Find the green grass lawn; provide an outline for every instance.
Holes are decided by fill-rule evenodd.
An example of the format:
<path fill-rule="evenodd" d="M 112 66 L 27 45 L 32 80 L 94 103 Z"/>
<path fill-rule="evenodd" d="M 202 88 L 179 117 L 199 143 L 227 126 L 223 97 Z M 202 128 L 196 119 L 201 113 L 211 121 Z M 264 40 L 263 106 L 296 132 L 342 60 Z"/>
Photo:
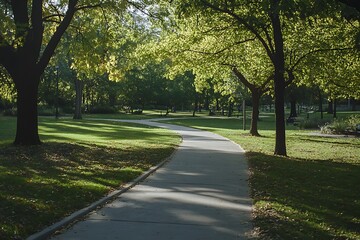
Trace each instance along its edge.
<path fill-rule="evenodd" d="M 178 111 L 174 113 L 170 111 L 167 116 L 165 110 L 144 110 L 142 114 L 133 114 L 129 113 L 119 112 L 115 114 L 82 114 L 85 119 L 90 119 L 94 118 L 101 119 L 101 118 L 106 119 L 118 119 L 137 120 L 144 119 L 165 118 L 183 118 L 192 117 L 192 111 Z M 201 111 L 203 112 L 198 112 L 196 113 L 196 117 L 201 116 L 206 116 L 208 115 L 208 111 Z"/>
<path fill-rule="evenodd" d="M 262 137 L 251 137 L 247 131 L 240 130 L 243 122 L 239 119 L 204 119 L 200 118 L 188 119 L 182 119 L 167 121 L 170 123 L 190 126 L 211 131 L 224 136 L 238 143 L 245 149 L 251 172 L 250 184 L 251 190 L 251 195 L 254 200 L 254 221 L 257 232 L 261 238 L 280 239 L 360 239 L 360 138 L 326 138 L 309 136 L 309 131 L 300 130 L 291 125 L 287 125 L 287 143 L 288 157 L 273 156 L 275 142 L 274 119 L 273 114 L 262 114 L 259 124 L 259 131 Z"/>
<path fill-rule="evenodd" d="M 59 220 L 75 211 L 84 207 L 124 184 L 137 177 L 150 167 L 157 164 L 171 154 L 180 141 L 178 135 L 166 130 L 140 125 L 102 121 L 84 120 L 80 121 L 66 120 L 55 120 L 51 118 L 40 118 L 39 127 L 40 136 L 44 142 L 41 146 L 21 147 L 16 147 L 11 144 L 14 138 L 16 118 L 0 117 L 0 239 L 13 239 L 24 238 Z"/>

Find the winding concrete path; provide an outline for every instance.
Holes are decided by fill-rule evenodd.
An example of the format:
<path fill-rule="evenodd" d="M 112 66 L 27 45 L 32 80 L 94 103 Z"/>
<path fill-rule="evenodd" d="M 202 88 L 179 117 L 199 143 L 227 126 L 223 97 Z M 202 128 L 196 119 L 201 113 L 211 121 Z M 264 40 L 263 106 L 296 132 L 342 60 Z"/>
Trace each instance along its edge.
<path fill-rule="evenodd" d="M 252 202 L 249 196 L 248 181 L 248 167 L 244 155 L 244 151 L 237 145 L 227 139 L 212 133 L 191 128 L 144 120 L 127 121 L 165 128 L 176 131 L 182 136 L 183 141 L 169 162 L 145 180 L 100 209 L 92 213 L 69 229 L 53 238 L 60 240 L 92 240 L 115 239 L 138 240 L 193 240 L 197 239 L 210 240 L 245 239 L 248 232 L 252 230 L 251 218 Z"/>

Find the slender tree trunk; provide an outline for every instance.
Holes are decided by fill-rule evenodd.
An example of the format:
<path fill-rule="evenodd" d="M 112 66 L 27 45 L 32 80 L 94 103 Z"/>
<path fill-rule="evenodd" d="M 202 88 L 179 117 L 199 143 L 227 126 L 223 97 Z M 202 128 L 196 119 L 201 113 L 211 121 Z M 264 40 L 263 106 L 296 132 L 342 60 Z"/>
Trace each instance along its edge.
<path fill-rule="evenodd" d="M 357 100 L 353 99 L 352 104 L 352 111 L 356 111 L 356 101 Z"/>
<path fill-rule="evenodd" d="M 273 56 L 274 70 L 274 81 L 275 103 L 276 127 L 275 149 L 274 154 L 276 155 L 287 156 L 286 147 L 285 120 L 284 102 L 285 92 L 285 76 L 284 78 L 285 70 L 284 45 L 279 14 L 278 12 L 279 0 L 274 0 L 271 2 L 272 8 L 271 19 L 273 30 L 275 48 L 275 52 Z"/>
<path fill-rule="evenodd" d="M 319 110 L 321 114 L 321 119 L 323 119 L 323 113 L 322 98 L 322 94 L 320 88 L 318 89 L 319 97 Z"/>
<path fill-rule="evenodd" d="M 209 97 L 210 98 L 209 94 L 207 93 L 205 93 L 205 97 L 204 108 L 205 110 L 209 110 L 210 101 Z"/>
<path fill-rule="evenodd" d="M 295 98 L 294 100 L 293 98 L 290 102 L 291 107 L 290 108 L 290 117 L 297 117 L 296 102 Z"/>
<path fill-rule="evenodd" d="M 199 94 L 195 93 L 195 99 L 193 112 L 192 116 L 195 117 L 195 114 L 197 110 L 198 106 L 198 101 L 199 103 L 198 99 L 198 95 Z"/>
<path fill-rule="evenodd" d="M 335 98 L 333 101 L 333 118 L 337 118 L 337 102 Z"/>
<path fill-rule="evenodd" d="M 16 145 L 37 145 L 41 144 L 41 142 L 38 133 L 38 114 L 37 107 L 38 93 L 38 89 L 39 79 L 33 78 L 35 79 L 16 79 L 17 99 L 17 126 L 16 135 L 14 143 Z"/>
<path fill-rule="evenodd" d="M 229 99 L 228 106 L 228 117 L 231 117 L 233 112 L 233 107 L 234 103 L 230 100 Z"/>
<path fill-rule="evenodd" d="M 258 89 L 252 90 L 250 89 L 252 93 L 252 113 L 250 130 L 250 134 L 253 136 L 260 136 L 260 134 L 258 132 L 258 125 L 259 115 L 260 99 L 262 94 L 257 90 Z"/>
<path fill-rule="evenodd" d="M 329 114 L 333 114 L 333 102 L 334 101 L 330 100 L 328 102 L 328 109 L 327 113 Z"/>
<path fill-rule="evenodd" d="M 73 119 L 82 119 L 82 114 L 81 110 L 82 108 L 82 104 L 83 98 L 82 100 L 83 94 L 83 89 L 84 83 L 81 81 L 77 79 L 75 79 L 75 88 L 76 92 L 75 101 L 75 111 Z"/>

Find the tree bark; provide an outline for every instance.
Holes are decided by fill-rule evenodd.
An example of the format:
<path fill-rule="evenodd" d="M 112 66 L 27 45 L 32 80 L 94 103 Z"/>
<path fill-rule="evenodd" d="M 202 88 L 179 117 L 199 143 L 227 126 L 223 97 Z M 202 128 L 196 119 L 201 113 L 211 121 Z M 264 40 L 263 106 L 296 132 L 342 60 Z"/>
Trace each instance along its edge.
<path fill-rule="evenodd" d="M 329 114 L 333 114 L 333 102 L 334 101 L 330 100 L 328 102 L 328 108 L 327 113 Z"/>
<path fill-rule="evenodd" d="M 7 70 L 15 84 L 17 92 L 17 129 L 14 144 L 19 145 L 36 145 L 41 143 L 38 134 L 38 119 L 37 112 L 38 90 L 41 75 L 49 63 L 61 38 L 68 27 L 76 11 L 76 5 L 79 0 L 69 0 L 64 17 L 59 24 L 47 44 L 43 45 L 44 26 L 43 25 L 43 1 L 17 1 L 10 1 L 15 29 L 15 35 L 19 42 L 16 44 L 8 43 L 0 31 L 0 64 Z"/>
<path fill-rule="evenodd" d="M 352 104 L 352 111 L 356 111 L 356 101 L 357 100 L 353 99 Z"/>
<path fill-rule="evenodd" d="M 286 145 L 285 122 L 284 100 L 285 96 L 285 76 L 284 78 L 285 70 L 284 45 L 279 14 L 278 11 L 279 4 L 279 0 L 272 0 L 271 5 L 272 11 L 270 15 L 273 31 L 275 50 L 273 55 L 274 73 L 275 111 L 276 121 L 276 130 L 275 149 L 274 154 L 276 155 L 287 156 Z"/>
<path fill-rule="evenodd" d="M 276 155 L 280 155 L 285 156 L 287 155 L 286 150 L 286 142 L 285 129 L 285 125 L 284 98 L 284 87 L 285 89 L 283 78 L 280 74 L 275 72 L 275 105 L 276 127 L 276 136 L 275 149 L 274 154 Z"/>
<path fill-rule="evenodd" d="M 323 119 L 323 113 L 322 98 L 322 94 L 320 88 L 318 88 L 319 100 L 319 110 L 321 114 L 321 119 Z"/>
<path fill-rule="evenodd" d="M 37 110 L 38 90 L 38 84 L 40 79 L 20 79 L 16 81 L 17 97 L 17 124 L 16 135 L 14 143 L 16 145 L 37 145 L 41 144 L 38 132 L 38 114 Z"/>
<path fill-rule="evenodd" d="M 251 89 L 252 97 L 252 113 L 250 130 L 250 134 L 253 136 L 260 136 L 260 134 L 258 132 L 258 126 L 259 114 L 260 100 L 262 93 L 256 89 L 253 92 Z"/>
<path fill-rule="evenodd" d="M 73 119 L 82 119 L 82 110 L 81 112 L 82 107 L 82 103 L 83 89 L 84 83 L 76 78 L 75 81 L 75 88 L 76 92 L 75 101 L 75 110 L 74 114 Z"/>
<path fill-rule="evenodd" d="M 234 103 L 230 100 L 229 99 L 228 106 L 228 112 L 227 116 L 230 117 L 232 116 L 233 111 L 233 107 Z"/>
<path fill-rule="evenodd" d="M 290 108 L 290 117 L 297 117 L 296 102 L 296 100 L 292 99 L 290 102 L 291 107 Z"/>
<path fill-rule="evenodd" d="M 195 117 L 195 114 L 198 108 L 198 104 L 199 100 L 198 93 L 195 93 L 195 99 L 193 112 L 192 116 Z"/>

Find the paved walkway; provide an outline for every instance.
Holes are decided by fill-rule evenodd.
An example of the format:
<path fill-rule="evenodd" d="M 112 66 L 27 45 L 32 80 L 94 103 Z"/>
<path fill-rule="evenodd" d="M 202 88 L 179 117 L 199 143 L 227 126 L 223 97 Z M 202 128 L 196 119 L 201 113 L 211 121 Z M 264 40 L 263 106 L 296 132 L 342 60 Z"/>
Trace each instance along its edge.
<path fill-rule="evenodd" d="M 248 181 L 248 169 L 243 150 L 237 145 L 227 139 L 213 133 L 180 126 L 142 120 L 132 122 L 167 128 L 176 131 L 183 137 L 183 141 L 169 162 L 144 181 L 102 208 L 92 213 L 84 220 L 79 222 L 63 233 L 52 238 L 59 240 L 123 239 L 130 240 L 191 240 L 198 239 L 211 240 L 246 239 L 246 234 L 252 229 L 251 218 L 252 202 L 249 196 Z"/>

